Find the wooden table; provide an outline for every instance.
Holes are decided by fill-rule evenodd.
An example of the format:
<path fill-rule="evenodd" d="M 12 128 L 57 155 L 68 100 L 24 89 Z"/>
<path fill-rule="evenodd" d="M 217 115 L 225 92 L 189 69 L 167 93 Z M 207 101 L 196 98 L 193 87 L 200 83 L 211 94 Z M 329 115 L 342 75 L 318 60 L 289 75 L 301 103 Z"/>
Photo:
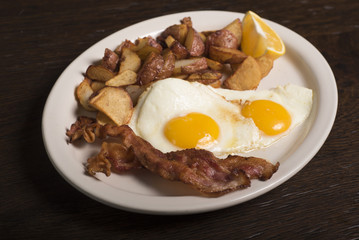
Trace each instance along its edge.
<path fill-rule="evenodd" d="M 1 128 L 0 133 L 1 165 L 0 196 L 0 221 L 1 239 L 239 239 L 359 239 L 359 137 L 358 133 L 359 115 L 359 69 L 358 65 L 359 51 L 359 1 L 351 0 L 284 1 L 280 0 L 256 1 L 245 0 L 179 1 L 112 1 L 65 1 L 16 0 L 2 2 L 0 27 L 1 85 L 0 90 Z M 324 145 L 312 160 L 296 175 L 275 189 L 251 201 L 221 210 L 194 215 L 174 216 L 157 216 L 132 213 L 111 208 L 87 197 L 68 184 L 53 167 L 46 153 L 41 133 L 42 111 L 49 92 L 62 71 L 80 54 L 92 45 L 110 34 L 138 22 L 157 16 L 191 10 L 221 10 L 241 12 L 251 10 L 296 32 L 312 43 L 326 58 L 336 77 L 339 96 L 339 103 L 336 121 L 331 132 Z"/>

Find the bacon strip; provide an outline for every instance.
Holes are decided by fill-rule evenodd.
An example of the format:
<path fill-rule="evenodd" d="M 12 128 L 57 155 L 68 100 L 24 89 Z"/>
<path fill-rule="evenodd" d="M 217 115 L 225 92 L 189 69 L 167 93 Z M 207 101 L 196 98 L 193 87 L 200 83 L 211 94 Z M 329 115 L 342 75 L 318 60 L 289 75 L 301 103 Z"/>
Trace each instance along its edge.
<path fill-rule="evenodd" d="M 115 137 L 120 143 L 108 143 L 104 142 L 100 153 L 96 156 L 89 159 L 89 166 L 96 158 L 102 161 L 105 157 L 109 162 L 117 164 L 113 168 L 119 172 L 133 168 L 137 168 L 141 166 L 162 177 L 167 180 L 178 181 L 188 184 L 206 195 L 216 196 L 240 189 L 245 188 L 250 186 L 250 179 L 257 179 L 264 180 L 269 179 L 278 168 L 278 164 L 275 166 L 263 159 L 251 157 L 230 156 L 223 160 L 216 158 L 210 151 L 195 149 L 188 149 L 174 152 L 164 153 L 153 147 L 150 143 L 135 135 L 131 128 L 125 125 L 119 127 L 115 126 L 107 125 L 100 130 L 102 137 L 106 135 Z M 89 172 L 92 172 L 91 167 L 88 167 Z"/>
<path fill-rule="evenodd" d="M 277 171 L 279 164 L 274 165 L 264 159 L 252 157 L 229 156 L 225 159 L 220 159 L 216 157 L 210 151 L 195 149 L 188 149 L 166 153 L 164 153 L 155 148 L 148 142 L 135 134 L 130 127 L 126 125 L 120 126 L 109 125 L 101 126 L 95 124 L 93 119 L 79 118 L 77 122 L 72 125 L 70 130 L 67 132 L 70 139 L 74 139 L 74 135 L 78 140 L 82 135 L 86 141 L 86 134 L 92 133 L 98 138 L 116 137 L 116 143 L 111 143 L 103 142 L 101 150 L 99 154 L 88 159 L 88 164 L 87 169 L 89 174 L 93 175 L 97 172 L 102 172 L 109 176 L 112 171 L 120 173 L 135 168 L 143 167 L 160 176 L 167 180 L 180 181 L 188 184 L 206 195 L 216 196 L 240 189 L 245 188 L 250 186 L 250 179 L 258 179 L 263 181 L 269 179 Z"/>

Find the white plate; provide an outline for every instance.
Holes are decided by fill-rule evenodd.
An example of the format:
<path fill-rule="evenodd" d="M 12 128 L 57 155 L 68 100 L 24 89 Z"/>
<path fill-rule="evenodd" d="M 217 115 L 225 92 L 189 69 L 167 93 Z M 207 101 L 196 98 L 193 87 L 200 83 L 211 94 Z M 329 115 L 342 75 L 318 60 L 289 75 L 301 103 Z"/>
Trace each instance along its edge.
<path fill-rule="evenodd" d="M 333 125 L 337 108 L 337 90 L 334 76 L 327 62 L 314 46 L 294 32 L 273 22 L 266 20 L 271 27 L 281 36 L 287 48 L 286 54 L 275 61 L 274 68 L 266 78 L 262 80 L 259 89 L 264 89 L 288 83 L 293 83 L 313 89 L 314 93 L 313 108 L 309 117 L 306 122 L 288 136 L 267 149 L 250 153 L 250 155 L 261 157 L 273 162 L 279 161 L 281 165 L 278 171 L 270 180 L 263 182 L 254 180 L 251 187 L 216 198 L 208 198 L 200 196 L 193 190 L 181 183 L 168 181 L 143 170 L 122 175 L 112 174 L 109 178 L 97 173 L 98 180 L 84 173 L 84 164 L 88 158 L 99 151 L 100 144 L 67 144 L 65 132 L 82 112 L 78 110 L 78 106 L 74 96 L 74 89 L 83 80 L 83 74 L 88 66 L 102 57 L 105 48 L 115 49 L 124 39 L 134 40 L 141 36 L 156 35 L 170 25 L 178 23 L 184 17 L 190 16 L 196 29 L 200 31 L 220 29 L 236 18 L 242 19 L 244 15 L 240 13 L 217 11 L 197 11 L 174 14 L 152 19 L 130 26 L 111 35 L 92 46 L 72 62 L 62 74 L 56 82 L 48 97 L 43 113 L 42 132 L 46 149 L 53 164 L 59 173 L 73 186 L 90 197 L 110 206 L 130 211 L 155 214 L 186 214 L 210 211 L 235 205 L 247 201 L 263 194 L 283 183 L 299 171 L 313 158 L 325 141 Z"/>

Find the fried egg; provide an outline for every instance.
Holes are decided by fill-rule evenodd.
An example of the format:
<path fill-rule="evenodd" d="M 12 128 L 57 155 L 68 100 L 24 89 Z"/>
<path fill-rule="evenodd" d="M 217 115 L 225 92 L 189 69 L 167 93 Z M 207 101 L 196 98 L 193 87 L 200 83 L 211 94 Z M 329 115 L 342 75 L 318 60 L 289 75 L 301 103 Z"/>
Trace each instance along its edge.
<path fill-rule="evenodd" d="M 154 83 L 141 95 L 135 108 L 129 125 L 137 135 L 148 141 L 156 148 L 164 152 L 173 151 L 190 148 L 206 149 L 214 153 L 218 157 L 225 157 L 231 154 L 239 154 L 267 147 L 289 133 L 294 128 L 306 120 L 311 110 L 312 104 L 312 90 L 291 84 L 267 90 L 236 91 L 225 89 L 217 89 L 195 82 L 191 82 L 174 78 L 169 78 Z"/>

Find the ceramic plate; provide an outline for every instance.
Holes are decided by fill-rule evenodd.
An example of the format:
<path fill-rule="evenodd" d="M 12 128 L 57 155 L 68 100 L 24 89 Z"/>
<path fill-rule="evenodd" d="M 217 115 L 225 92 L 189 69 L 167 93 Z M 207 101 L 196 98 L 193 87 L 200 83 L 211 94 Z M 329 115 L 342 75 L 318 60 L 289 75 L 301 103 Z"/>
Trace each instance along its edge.
<path fill-rule="evenodd" d="M 50 159 L 57 170 L 71 185 L 90 197 L 113 207 L 136 212 L 155 214 L 186 214 L 197 213 L 215 210 L 235 205 L 250 200 L 263 194 L 283 183 L 303 168 L 314 156 L 324 143 L 332 127 L 335 118 L 337 107 L 337 91 L 335 79 L 329 65 L 317 49 L 302 37 L 294 32 L 269 20 L 264 20 L 282 37 L 287 49 L 286 54 L 275 61 L 273 69 L 268 76 L 261 81 L 259 89 L 265 89 L 291 83 L 313 89 L 314 94 L 312 110 L 308 120 L 286 137 L 273 145 L 263 150 L 251 152 L 250 155 L 264 158 L 274 163 L 278 161 L 281 165 L 277 173 L 269 180 L 264 182 L 253 180 L 250 188 L 238 191 L 216 198 L 203 197 L 187 186 L 179 182 L 170 182 L 144 170 L 140 170 L 122 175 L 113 174 L 109 177 L 97 173 L 97 179 L 85 174 L 84 168 L 87 158 L 97 153 L 100 148 L 100 144 L 68 144 L 65 132 L 82 112 L 79 108 L 74 96 L 75 87 L 82 81 L 84 73 L 89 65 L 101 59 L 105 48 L 115 49 L 124 39 L 133 40 L 148 35 L 155 36 L 172 24 L 178 24 L 183 17 L 191 16 L 195 28 L 199 31 L 221 29 L 236 18 L 242 19 L 244 14 L 240 13 L 219 11 L 195 11 L 168 15 L 144 21 L 121 30 L 111 35 L 92 46 L 73 61 L 59 77 L 49 95 L 43 112 L 42 131 L 45 146 Z"/>

